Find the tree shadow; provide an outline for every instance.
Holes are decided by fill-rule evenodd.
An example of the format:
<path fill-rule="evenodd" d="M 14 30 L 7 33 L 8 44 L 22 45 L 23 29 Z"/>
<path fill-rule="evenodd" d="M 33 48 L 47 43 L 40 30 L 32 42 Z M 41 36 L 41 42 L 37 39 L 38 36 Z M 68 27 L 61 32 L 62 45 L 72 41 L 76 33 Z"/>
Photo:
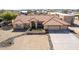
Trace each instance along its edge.
<path fill-rule="evenodd" d="M 61 29 L 63 30 L 48 30 L 49 33 L 58 34 L 65 34 L 70 33 L 70 30 L 66 29 Z"/>
<path fill-rule="evenodd" d="M 13 28 L 10 26 L 4 26 L 0 28 L 5 31 L 10 30 Z"/>
<path fill-rule="evenodd" d="M 75 24 L 71 25 L 71 27 L 79 27 L 79 25 Z"/>
<path fill-rule="evenodd" d="M 0 48 L 4 47 L 8 47 L 14 44 L 14 39 L 9 39 L 11 38 L 8 39 L 1 42 L 0 43 Z"/>
<path fill-rule="evenodd" d="M 8 47 L 13 45 L 14 43 L 14 39 L 21 36 L 26 35 L 26 33 L 24 33 L 13 37 L 11 37 L 5 40 L 0 42 L 0 48 L 3 47 Z"/>
<path fill-rule="evenodd" d="M 17 29 L 15 30 L 11 31 L 13 32 L 25 32 L 27 30 L 25 29 Z"/>
<path fill-rule="evenodd" d="M 51 40 L 51 38 L 49 34 L 47 34 L 48 38 L 49 46 L 50 46 L 50 50 L 55 50 L 53 48 L 53 44 Z"/>

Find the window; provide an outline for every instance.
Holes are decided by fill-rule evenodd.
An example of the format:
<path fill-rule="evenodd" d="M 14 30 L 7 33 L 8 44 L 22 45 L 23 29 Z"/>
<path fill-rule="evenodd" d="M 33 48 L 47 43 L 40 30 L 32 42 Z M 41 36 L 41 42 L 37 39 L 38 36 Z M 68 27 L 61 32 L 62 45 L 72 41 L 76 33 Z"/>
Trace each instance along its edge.
<path fill-rule="evenodd" d="M 16 24 L 16 28 L 19 29 L 23 29 L 25 27 L 21 24 Z"/>

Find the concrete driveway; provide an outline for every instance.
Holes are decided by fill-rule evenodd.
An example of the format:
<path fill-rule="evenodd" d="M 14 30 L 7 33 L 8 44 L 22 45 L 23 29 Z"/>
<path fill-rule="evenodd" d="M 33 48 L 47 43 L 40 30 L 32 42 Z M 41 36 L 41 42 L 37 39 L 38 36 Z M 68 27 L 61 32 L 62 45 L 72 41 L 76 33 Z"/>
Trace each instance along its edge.
<path fill-rule="evenodd" d="M 79 48 L 79 39 L 78 38 L 74 36 L 75 35 L 71 33 L 67 30 L 56 30 L 58 31 L 53 30 L 49 30 L 49 34 L 53 45 L 53 49 L 56 50 L 78 50 Z"/>

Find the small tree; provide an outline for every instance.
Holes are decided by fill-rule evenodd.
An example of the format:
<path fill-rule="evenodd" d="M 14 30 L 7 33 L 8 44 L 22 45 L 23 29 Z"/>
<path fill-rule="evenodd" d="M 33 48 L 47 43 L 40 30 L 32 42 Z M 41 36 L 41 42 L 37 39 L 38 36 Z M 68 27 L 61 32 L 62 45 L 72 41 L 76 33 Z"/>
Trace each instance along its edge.
<path fill-rule="evenodd" d="M 64 9 L 66 10 L 62 10 L 62 12 L 67 14 L 68 13 L 68 9 Z"/>
<path fill-rule="evenodd" d="M 8 21 L 9 21 L 16 18 L 17 14 L 13 12 L 7 11 L 5 12 L 4 12 L 0 15 L 3 20 Z"/>

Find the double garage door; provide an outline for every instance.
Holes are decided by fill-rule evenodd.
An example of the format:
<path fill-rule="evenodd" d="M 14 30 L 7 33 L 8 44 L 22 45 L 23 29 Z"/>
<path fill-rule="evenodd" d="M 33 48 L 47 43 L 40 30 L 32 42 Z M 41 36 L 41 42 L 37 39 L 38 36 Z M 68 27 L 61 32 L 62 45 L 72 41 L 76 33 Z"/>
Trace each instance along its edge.
<path fill-rule="evenodd" d="M 56 30 L 67 29 L 69 27 L 67 26 L 45 26 L 44 29 L 52 30 Z"/>

